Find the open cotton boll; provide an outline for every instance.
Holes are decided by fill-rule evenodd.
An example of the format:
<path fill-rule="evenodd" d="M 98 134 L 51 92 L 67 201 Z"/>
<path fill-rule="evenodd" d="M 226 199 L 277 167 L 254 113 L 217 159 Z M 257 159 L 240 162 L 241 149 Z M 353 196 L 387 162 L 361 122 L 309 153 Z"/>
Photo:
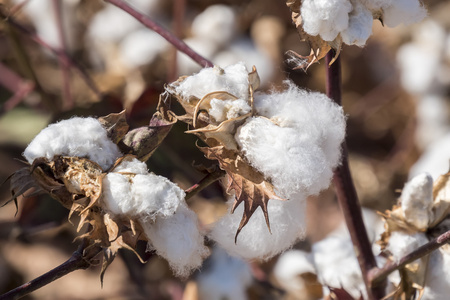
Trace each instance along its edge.
<path fill-rule="evenodd" d="M 447 299 L 450 292 L 450 255 L 448 251 L 448 246 L 443 246 L 445 247 L 432 252 L 428 261 L 426 278 L 423 297 L 420 299 L 424 300 Z"/>
<path fill-rule="evenodd" d="M 333 41 L 341 31 L 348 27 L 349 19 L 348 15 L 352 9 L 352 5 L 349 0 L 303 0 L 301 8 L 301 15 L 303 23 L 303 29 L 310 35 L 314 36 L 319 35 L 326 41 Z"/>
<path fill-rule="evenodd" d="M 77 117 L 68 120 L 64 120 L 50 125 L 41 131 L 31 142 L 25 150 L 23 154 L 30 164 L 37 158 L 44 157 L 50 160 L 56 155 L 70 156 L 87 158 L 99 164 L 103 170 L 107 170 L 115 161 L 121 154 L 117 146 L 108 138 L 106 129 L 100 123 L 96 118 L 81 118 Z"/>
<path fill-rule="evenodd" d="M 211 5 L 195 18 L 192 24 L 192 34 L 195 36 L 201 37 L 220 46 L 227 45 L 233 38 L 235 34 L 236 19 L 236 15 L 234 11 L 231 7 L 220 4 L 218 5 Z"/>
<path fill-rule="evenodd" d="M 239 117 L 239 116 L 244 115 L 250 112 L 251 108 L 247 101 L 242 99 L 232 100 L 228 100 L 212 99 L 210 103 L 211 107 L 208 111 L 210 116 L 214 118 L 216 122 L 221 122 L 227 120 Z"/>
<path fill-rule="evenodd" d="M 190 96 L 194 96 L 200 99 L 209 93 L 219 91 L 225 91 L 237 97 L 237 98 L 247 100 L 248 98 L 248 72 L 244 63 L 242 62 L 221 69 L 217 67 L 211 68 L 204 68 L 198 73 L 187 78 L 178 85 L 175 88 L 176 93 L 182 96 L 184 100 L 188 101 Z"/>
<path fill-rule="evenodd" d="M 427 16 L 427 12 L 419 0 L 396 0 L 391 2 L 391 5 L 387 6 L 383 8 L 383 23 L 389 27 L 393 27 L 397 26 L 401 24 L 408 25 L 418 22 Z"/>
<path fill-rule="evenodd" d="M 296 295 L 302 295 L 305 291 L 306 287 L 306 283 L 300 275 L 302 274 L 309 273 L 316 274 L 314 263 L 311 254 L 304 251 L 298 250 L 289 250 L 284 253 L 279 257 L 274 269 L 274 275 L 280 285 L 291 294 Z"/>
<path fill-rule="evenodd" d="M 246 259 L 259 259 L 266 260 L 291 247 L 296 241 L 304 236 L 305 226 L 304 214 L 305 206 L 305 196 L 298 194 L 297 198 L 285 201 L 277 200 L 270 200 L 268 204 L 268 209 L 272 235 L 268 230 L 264 216 L 261 209 L 256 210 L 245 227 L 241 230 L 235 244 L 235 235 L 244 211 L 244 206 L 242 202 L 237 208 L 233 214 L 229 213 L 217 221 L 209 234 L 210 238 L 214 240 L 230 254 L 236 256 Z M 234 200 L 229 201 L 230 209 Z"/>
<path fill-rule="evenodd" d="M 126 159 L 122 160 L 120 164 L 115 167 L 113 171 L 115 172 L 128 173 L 139 174 L 144 175 L 149 173 L 148 170 L 147 165 L 146 163 L 141 161 L 136 158 L 132 158 L 134 159 L 128 160 Z"/>
<path fill-rule="evenodd" d="M 163 217 L 167 217 L 173 215 L 183 200 L 185 195 L 184 191 L 175 184 L 164 177 L 149 173 L 145 175 L 138 174 L 134 176 L 111 172 L 107 174 L 103 181 L 103 200 L 108 210 L 117 215 L 126 215 L 130 217 L 137 217 L 143 219 L 154 219 L 158 216 Z"/>
<path fill-rule="evenodd" d="M 401 205 L 406 221 L 413 225 L 420 230 L 427 230 L 429 222 L 432 215 L 433 193 L 433 179 L 428 173 L 424 173 L 416 176 L 408 182 L 406 184 L 401 195 Z"/>
<path fill-rule="evenodd" d="M 139 220 L 142 226 L 146 235 L 150 241 L 149 247 L 155 249 L 158 254 L 168 260 L 170 266 L 177 276 L 186 277 L 195 269 L 200 267 L 205 257 L 209 254 L 209 250 L 204 244 L 204 238 L 199 230 L 197 218 L 196 214 L 188 208 L 184 202 L 179 205 L 177 210 L 173 215 L 165 217 L 161 216 L 157 216 L 154 223 L 147 220 Z"/>
<path fill-rule="evenodd" d="M 256 117 L 250 118 L 238 130 L 235 136 L 236 141 L 252 166 L 265 174 L 272 182 L 282 197 L 290 197 L 290 194 L 302 191 L 309 195 L 316 194 L 328 186 L 332 177 L 332 170 L 339 164 L 341 144 L 345 135 L 345 118 L 341 107 L 335 104 L 325 95 L 318 93 L 310 93 L 299 89 L 288 81 L 286 90 L 280 93 L 264 94 L 256 94 L 255 99 L 256 112 L 263 117 Z"/>
<path fill-rule="evenodd" d="M 398 262 L 402 257 L 408 254 L 428 242 L 428 238 L 426 237 L 424 233 L 419 232 L 412 234 L 407 233 L 398 231 L 395 231 L 391 233 L 386 249 L 392 254 L 394 261 Z"/>
<path fill-rule="evenodd" d="M 206 300 L 220 300 L 224 299 L 243 300 L 248 300 L 247 289 L 252 284 L 252 276 L 250 266 L 244 261 L 236 257 L 229 256 L 221 247 L 214 247 L 211 256 L 205 261 L 204 266 L 196 279 L 198 285 L 199 299 Z"/>
<path fill-rule="evenodd" d="M 371 11 L 359 2 L 352 1 L 353 9 L 349 16 L 349 23 L 348 27 L 341 32 L 341 37 L 344 43 L 351 45 L 356 45 L 362 48 L 366 43 L 367 39 L 369 38 L 372 33 L 372 29 L 373 17 Z"/>

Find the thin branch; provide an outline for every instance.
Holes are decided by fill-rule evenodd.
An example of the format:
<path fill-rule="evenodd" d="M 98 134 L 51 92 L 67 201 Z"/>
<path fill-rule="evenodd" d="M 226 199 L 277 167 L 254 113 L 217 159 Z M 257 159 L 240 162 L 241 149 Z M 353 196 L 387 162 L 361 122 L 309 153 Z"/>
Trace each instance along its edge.
<path fill-rule="evenodd" d="M 84 68 L 67 53 L 61 50 L 51 46 L 43 40 L 37 35 L 18 22 L 12 17 L 8 14 L 3 11 L 0 5 L 0 18 L 4 21 L 8 23 L 13 27 L 24 34 L 29 38 L 41 46 L 47 49 L 57 56 L 63 55 L 70 66 L 74 68 L 78 72 L 80 76 L 85 82 L 88 87 L 96 94 L 100 100 L 103 96 L 102 92 L 98 89 L 95 83 Z"/>
<path fill-rule="evenodd" d="M 348 153 L 346 144 L 344 140 L 342 147 L 342 161 L 340 166 L 338 166 L 334 172 L 333 182 L 335 187 L 339 203 L 343 213 L 355 250 L 356 254 L 368 292 L 369 299 L 380 299 L 384 294 L 384 288 L 382 280 L 378 283 L 379 285 L 371 289 L 368 278 L 368 272 L 377 266 L 363 221 L 361 209 L 353 182 L 348 163 Z M 339 56 L 331 66 L 329 64 L 335 55 L 335 51 L 331 50 L 326 57 L 326 73 L 327 77 L 326 86 L 327 96 L 340 105 L 342 105 L 341 96 L 341 71 L 340 60 Z"/>
<path fill-rule="evenodd" d="M 70 82 L 70 71 L 69 69 L 70 65 L 66 55 L 62 54 L 67 52 L 67 42 L 62 18 L 63 18 L 62 2 L 59 0 L 53 0 L 53 8 L 55 16 L 56 22 L 56 26 L 58 30 L 58 34 L 60 43 L 60 49 L 58 57 L 60 68 L 62 72 L 63 85 L 62 90 L 63 90 L 64 108 L 68 109 L 72 108 L 74 105 L 73 99 L 71 95 Z"/>
<path fill-rule="evenodd" d="M 216 170 L 208 174 L 196 184 L 189 188 L 185 190 L 186 194 L 185 199 L 188 200 L 205 188 L 216 181 L 221 178 L 227 173 L 218 167 L 216 167 Z"/>
<path fill-rule="evenodd" d="M 112 4 L 126 12 L 132 16 L 141 23 L 148 28 L 154 31 L 160 35 L 179 50 L 188 56 L 196 62 L 203 67 L 213 67 L 213 63 L 196 52 L 185 43 L 169 31 L 156 22 L 150 19 L 148 16 L 144 15 L 133 8 L 124 1 L 122 0 L 104 0 L 104 1 Z"/>
<path fill-rule="evenodd" d="M 55 268 L 44 274 L 0 296 L 0 300 L 4 300 L 19 299 L 36 290 L 68 274 L 74 271 L 82 269 L 86 269 L 91 266 L 90 260 L 100 253 L 101 248 L 97 247 L 90 247 L 89 250 L 86 250 L 89 253 L 85 253 L 86 243 L 84 242 L 72 255 L 68 260 Z"/>
<path fill-rule="evenodd" d="M 439 236 L 433 240 L 413 251 L 402 258 L 397 262 L 389 262 L 381 268 L 375 268 L 371 270 L 368 277 L 372 285 L 376 285 L 380 282 L 386 279 L 389 274 L 404 267 L 406 265 L 433 252 L 433 251 L 450 242 L 450 231 L 447 231 Z"/>
<path fill-rule="evenodd" d="M 18 74 L 1 63 L 0 64 L 0 84 L 14 94 L 12 97 L 6 101 L 0 109 L 0 114 L 8 111 L 12 109 L 20 103 L 22 99 L 28 95 L 33 90 L 35 86 L 32 81 L 22 79 Z"/>

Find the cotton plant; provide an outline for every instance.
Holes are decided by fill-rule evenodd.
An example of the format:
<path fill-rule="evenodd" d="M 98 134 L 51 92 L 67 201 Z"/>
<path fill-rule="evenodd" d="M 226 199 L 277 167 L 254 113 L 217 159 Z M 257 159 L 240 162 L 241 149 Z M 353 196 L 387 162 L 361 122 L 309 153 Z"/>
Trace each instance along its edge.
<path fill-rule="evenodd" d="M 310 195 L 316 195 L 330 184 L 333 168 L 338 165 L 340 157 L 340 147 L 345 135 L 345 117 L 341 108 L 323 94 L 301 90 L 288 80 L 284 84 L 285 91 L 279 92 L 274 91 L 267 93 L 255 92 L 259 86 L 259 77 L 255 67 L 250 73 L 242 62 L 223 68 L 216 67 L 206 68 L 194 75 L 182 78 L 167 87 L 168 92 L 174 95 L 185 109 L 186 114 L 178 117 L 192 126 L 186 133 L 197 135 L 204 144 L 198 147 L 208 159 L 217 160 L 221 169 L 227 173 L 226 192 L 232 195 L 229 201 L 229 212 L 212 227 L 209 236 L 230 253 L 249 259 L 267 259 L 289 248 L 300 238 L 304 236 L 304 222 L 305 198 Z"/>
<path fill-rule="evenodd" d="M 147 250 L 155 250 L 157 254 L 165 258 L 176 275 L 184 278 L 200 266 L 210 250 L 204 244 L 204 234 L 200 230 L 196 214 L 189 209 L 185 201 L 185 192 L 174 183 L 163 177 L 149 172 L 145 162 L 167 134 L 174 122 L 163 109 L 154 114 L 149 125 L 129 131 L 123 112 L 119 114 L 112 114 L 98 119 L 76 117 L 53 124 L 42 130 L 23 151 L 29 165 L 13 174 L 11 180 L 11 188 L 14 200 L 32 187 L 38 192 L 46 192 L 70 210 L 69 221 L 74 213 L 81 217 L 76 230 L 80 231 L 86 223 L 90 224 L 87 232 L 79 237 L 88 240 L 89 249 L 99 249 L 104 255 L 101 278 L 108 266 L 114 259 L 118 249 L 125 248 L 134 252 L 139 256 L 135 249 L 138 240 L 147 241 Z"/>
<path fill-rule="evenodd" d="M 416 249 L 432 240 L 437 235 L 448 230 L 447 214 L 450 208 L 450 200 L 448 196 L 449 180 L 449 173 L 442 175 L 435 181 L 428 173 L 422 173 L 412 178 L 405 186 L 397 205 L 383 215 L 385 222 L 385 230 L 379 243 L 383 252 L 390 260 L 397 262 L 403 257 Z M 449 276 L 448 269 L 448 262 L 450 258 L 450 254 L 447 244 L 432 253 L 406 265 L 399 276 L 390 276 L 390 280 L 396 287 L 393 294 L 397 296 L 411 297 L 415 295 L 421 295 L 422 299 L 444 299 L 450 291 L 450 285 L 447 280 Z"/>
<path fill-rule="evenodd" d="M 292 51 L 287 52 L 290 57 L 288 61 L 296 68 L 307 68 L 312 64 L 317 62 L 327 54 L 331 49 L 335 49 L 338 55 L 341 48 L 342 44 L 353 45 L 363 47 L 372 33 L 372 24 L 374 19 L 378 20 L 384 25 L 391 27 L 395 27 L 401 24 L 407 25 L 421 21 L 427 14 L 426 10 L 419 0 L 401 0 L 397 1 L 389 0 L 287 0 L 286 2 L 292 13 L 292 18 L 297 28 L 301 38 L 308 42 L 311 48 L 311 52 L 309 56 L 302 56 Z"/>

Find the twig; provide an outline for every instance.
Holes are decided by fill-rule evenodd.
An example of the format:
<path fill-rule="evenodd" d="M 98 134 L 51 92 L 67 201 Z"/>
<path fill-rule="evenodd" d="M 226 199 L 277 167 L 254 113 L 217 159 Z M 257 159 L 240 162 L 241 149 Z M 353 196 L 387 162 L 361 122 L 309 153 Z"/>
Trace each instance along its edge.
<path fill-rule="evenodd" d="M 216 167 L 216 170 L 208 174 L 196 184 L 189 188 L 185 190 L 186 194 L 186 195 L 185 199 L 188 200 L 200 191 L 202 190 L 222 177 L 226 174 L 225 171 L 222 170 L 218 167 Z"/>
<path fill-rule="evenodd" d="M 29 30 L 3 11 L 0 5 L 0 18 L 9 23 L 13 27 L 24 34 L 29 38 L 38 44 L 47 49 L 57 56 L 61 55 L 64 56 L 70 66 L 74 68 L 78 72 L 80 76 L 85 82 L 88 87 L 96 94 L 100 100 L 103 96 L 102 92 L 98 89 L 95 83 L 84 68 L 73 59 L 72 59 L 70 55 L 65 52 L 61 50 L 51 46 L 43 40 L 37 35 Z"/>
<path fill-rule="evenodd" d="M 375 268 L 369 272 L 368 278 L 372 285 L 376 285 L 380 282 L 386 279 L 389 274 L 404 267 L 406 265 L 416 260 L 429 254 L 435 250 L 446 244 L 450 241 L 450 231 L 447 231 L 428 243 L 416 249 L 402 258 L 397 262 L 393 262 L 391 261 L 381 268 Z"/>
<path fill-rule="evenodd" d="M 101 248 L 97 247 L 91 247 L 86 251 L 89 253 L 85 253 L 86 244 L 85 239 L 82 245 L 77 249 L 67 261 L 46 273 L 0 296 L 0 300 L 4 300 L 19 299 L 32 292 L 64 276 L 74 271 L 82 269 L 86 269 L 91 266 L 90 260 L 100 253 Z"/>
<path fill-rule="evenodd" d="M 0 84 L 14 94 L 12 97 L 6 101 L 0 109 L 0 114 L 8 111 L 12 109 L 20 103 L 22 99 L 28 95 L 33 90 L 35 86 L 32 81 L 22 79 L 19 75 L 1 63 L 0 64 Z"/>
<path fill-rule="evenodd" d="M 53 0 L 53 8 L 55 16 L 56 22 L 56 26 L 58 30 L 59 39 L 60 43 L 60 49 L 58 57 L 60 68 L 62 72 L 63 86 L 62 91 L 63 89 L 64 108 L 69 109 L 73 108 L 74 104 L 72 96 L 71 97 L 70 80 L 69 63 L 66 55 L 62 54 L 67 52 L 67 42 L 64 29 L 62 17 L 62 9 L 61 4 L 63 3 L 59 0 Z"/>
<path fill-rule="evenodd" d="M 173 4 L 173 31 L 175 36 L 181 39 L 183 31 L 183 27 L 184 17 L 186 5 L 186 0 L 175 0 Z M 171 50 L 171 61 L 168 72 L 168 82 L 172 82 L 177 79 L 178 71 L 178 62 L 177 53 L 178 55 L 177 49 L 173 46 Z"/>
<path fill-rule="evenodd" d="M 185 43 L 159 24 L 152 20 L 148 17 L 137 11 L 129 5 L 123 0 L 104 0 L 104 1 L 112 4 L 126 12 L 132 16 L 141 23 L 148 28 L 154 31 L 160 35 L 179 50 L 188 56 L 196 62 L 203 67 L 213 67 L 213 63 L 197 53 Z"/>
<path fill-rule="evenodd" d="M 341 165 L 336 168 L 333 180 L 339 203 L 343 213 L 355 250 L 358 261 L 361 269 L 368 293 L 369 299 L 379 299 L 384 296 L 384 288 L 383 281 L 378 282 L 378 285 L 371 288 L 368 278 L 368 272 L 377 266 L 363 221 L 360 205 L 353 182 L 348 163 L 348 154 L 345 140 L 342 146 L 342 160 Z M 339 56 L 331 66 L 329 64 L 335 55 L 335 51 L 331 50 L 326 57 L 326 77 L 327 75 L 326 88 L 327 96 L 341 106 L 341 73 L 340 60 Z"/>

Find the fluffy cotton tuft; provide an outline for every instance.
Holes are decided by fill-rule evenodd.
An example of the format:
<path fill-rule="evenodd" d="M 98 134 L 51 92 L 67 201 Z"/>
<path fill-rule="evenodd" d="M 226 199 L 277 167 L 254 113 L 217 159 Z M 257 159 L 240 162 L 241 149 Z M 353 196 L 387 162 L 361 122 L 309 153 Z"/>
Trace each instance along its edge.
<path fill-rule="evenodd" d="M 349 19 L 349 14 L 352 10 L 352 6 L 349 0 L 303 0 L 301 10 L 301 15 L 303 23 L 303 29 L 309 34 L 315 36 L 320 35 L 323 40 L 332 41 L 336 38 L 340 31 L 342 31 L 348 27 Z"/>
<path fill-rule="evenodd" d="M 447 299 L 450 292 L 450 256 L 448 246 L 444 246 L 444 247 L 432 252 L 428 261 L 426 278 L 424 292 L 423 297 L 420 299 L 426 300 Z"/>
<path fill-rule="evenodd" d="M 183 97 L 184 101 L 189 101 L 189 97 L 194 96 L 200 99 L 204 97 L 207 94 L 212 92 L 223 91 L 227 92 L 237 97 L 237 98 L 247 100 L 248 98 L 248 74 L 245 63 L 241 62 L 222 69 L 217 67 L 211 68 L 204 68 L 198 73 L 187 78 L 175 87 L 175 92 Z"/>
<path fill-rule="evenodd" d="M 196 214 L 187 207 L 183 201 L 178 207 L 175 213 L 171 217 L 157 216 L 154 222 L 140 221 L 145 233 L 150 240 L 149 245 L 156 250 L 157 254 L 165 258 L 177 276 L 185 277 L 189 275 L 192 270 L 200 267 L 205 257 L 209 254 L 209 250 L 204 244 L 204 238 L 198 228 L 198 223 Z"/>
<path fill-rule="evenodd" d="M 241 257 L 245 259 L 261 259 L 266 260 L 283 251 L 291 247 L 296 241 L 304 236 L 305 222 L 304 223 L 305 197 L 297 194 L 297 198 L 285 201 L 277 200 L 270 200 L 268 204 L 268 209 L 272 235 L 268 230 L 264 216 L 261 209 L 257 209 L 239 235 L 235 244 L 235 234 L 237 230 L 244 211 L 244 204 L 239 205 L 233 214 L 228 213 L 217 222 L 210 233 L 210 237 L 214 240 L 229 253 L 232 255 Z M 230 208 L 234 200 L 229 201 Z"/>
<path fill-rule="evenodd" d="M 373 18 L 372 14 L 368 8 L 363 5 L 359 2 L 355 2 L 353 5 L 353 11 L 349 15 L 349 25 L 346 29 L 342 30 L 341 35 L 343 42 L 349 45 L 356 45 L 361 47 L 364 46 L 367 40 L 372 33 L 372 28 Z"/>
<path fill-rule="evenodd" d="M 395 231 L 391 233 L 388 244 L 385 248 L 392 254 L 394 261 L 398 261 L 404 256 L 428 242 L 428 239 L 424 233 L 419 232 L 412 234 L 408 234 L 404 232 Z"/>
<path fill-rule="evenodd" d="M 395 27 L 401 24 L 409 25 L 420 21 L 427 16 L 427 12 L 419 0 L 396 0 L 390 1 L 390 5 L 383 7 L 383 22 L 389 27 Z"/>
<path fill-rule="evenodd" d="M 409 181 L 405 186 L 402 192 L 401 199 L 401 205 L 406 221 L 413 225 L 420 230 L 426 230 L 432 216 L 433 192 L 433 179 L 429 174 L 425 173 L 418 175 Z"/>
<path fill-rule="evenodd" d="M 115 172 L 128 173 L 139 174 L 143 175 L 148 174 L 147 164 L 135 158 L 130 159 L 132 160 L 125 159 L 121 161 L 121 163 L 116 166 L 113 171 Z"/>
<path fill-rule="evenodd" d="M 138 174 L 134 176 L 125 175 L 113 172 L 107 174 L 103 181 L 103 200 L 108 210 L 117 215 L 126 215 L 130 217 L 137 217 L 141 219 L 149 219 L 154 220 L 157 216 L 166 217 L 173 215 L 181 203 L 183 203 L 185 194 L 183 190 L 173 183 L 164 177 L 149 173 L 145 175 Z"/>
<path fill-rule="evenodd" d="M 221 122 L 227 120 L 239 117 L 239 116 L 244 115 L 250 112 L 251 108 L 247 101 L 242 99 L 232 100 L 228 100 L 212 99 L 210 103 L 212 107 L 208 111 L 210 116 L 212 116 L 217 122 Z"/>
<path fill-rule="evenodd" d="M 250 266 L 244 261 L 236 257 L 229 256 L 221 247 L 215 247 L 212 252 L 212 254 L 205 263 L 196 280 L 198 284 L 199 295 L 199 299 L 218 300 L 226 299 L 241 300 L 248 300 L 247 289 L 252 283 L 252 278 Z"/>
<path fill-rule="evenodd" d="M 44 157 L 50 160 L 56 155 L 83 157 L 87 158 L 99 164 L 105 171 L 109 168 L 121 154 L 117 146 L 108 138 L 106 129 L 100 123 L 96 118 L 83 118 L 77 117 L 71 119 L 58 122 L 50 125 L 41 131 L 31 142 L 25 150 L 23 154 L 30 164 L 37 158 Z"/>
<path fill-rule="evenodd" d="M 301 192 L 310 195 L 316 194 L 327 187 L 332 177 L 332 169 L 338 165 L 340 157 L 340 147 L 345 135 L 345 119 L 342 108 L 321 93 L 312 93 L 299 89 L 288 81 L 286 90 L 280 93 L 264 94 L 257 94 L 254 101 L 257 113 L 263 117 L 257 117 L 249 118 L 244 125 L 239 128 L 235 137 L 241 149 L 252 166 L 265 174 L 272 182 L 281 196 L 289 198 L 294 193 Z"/>

